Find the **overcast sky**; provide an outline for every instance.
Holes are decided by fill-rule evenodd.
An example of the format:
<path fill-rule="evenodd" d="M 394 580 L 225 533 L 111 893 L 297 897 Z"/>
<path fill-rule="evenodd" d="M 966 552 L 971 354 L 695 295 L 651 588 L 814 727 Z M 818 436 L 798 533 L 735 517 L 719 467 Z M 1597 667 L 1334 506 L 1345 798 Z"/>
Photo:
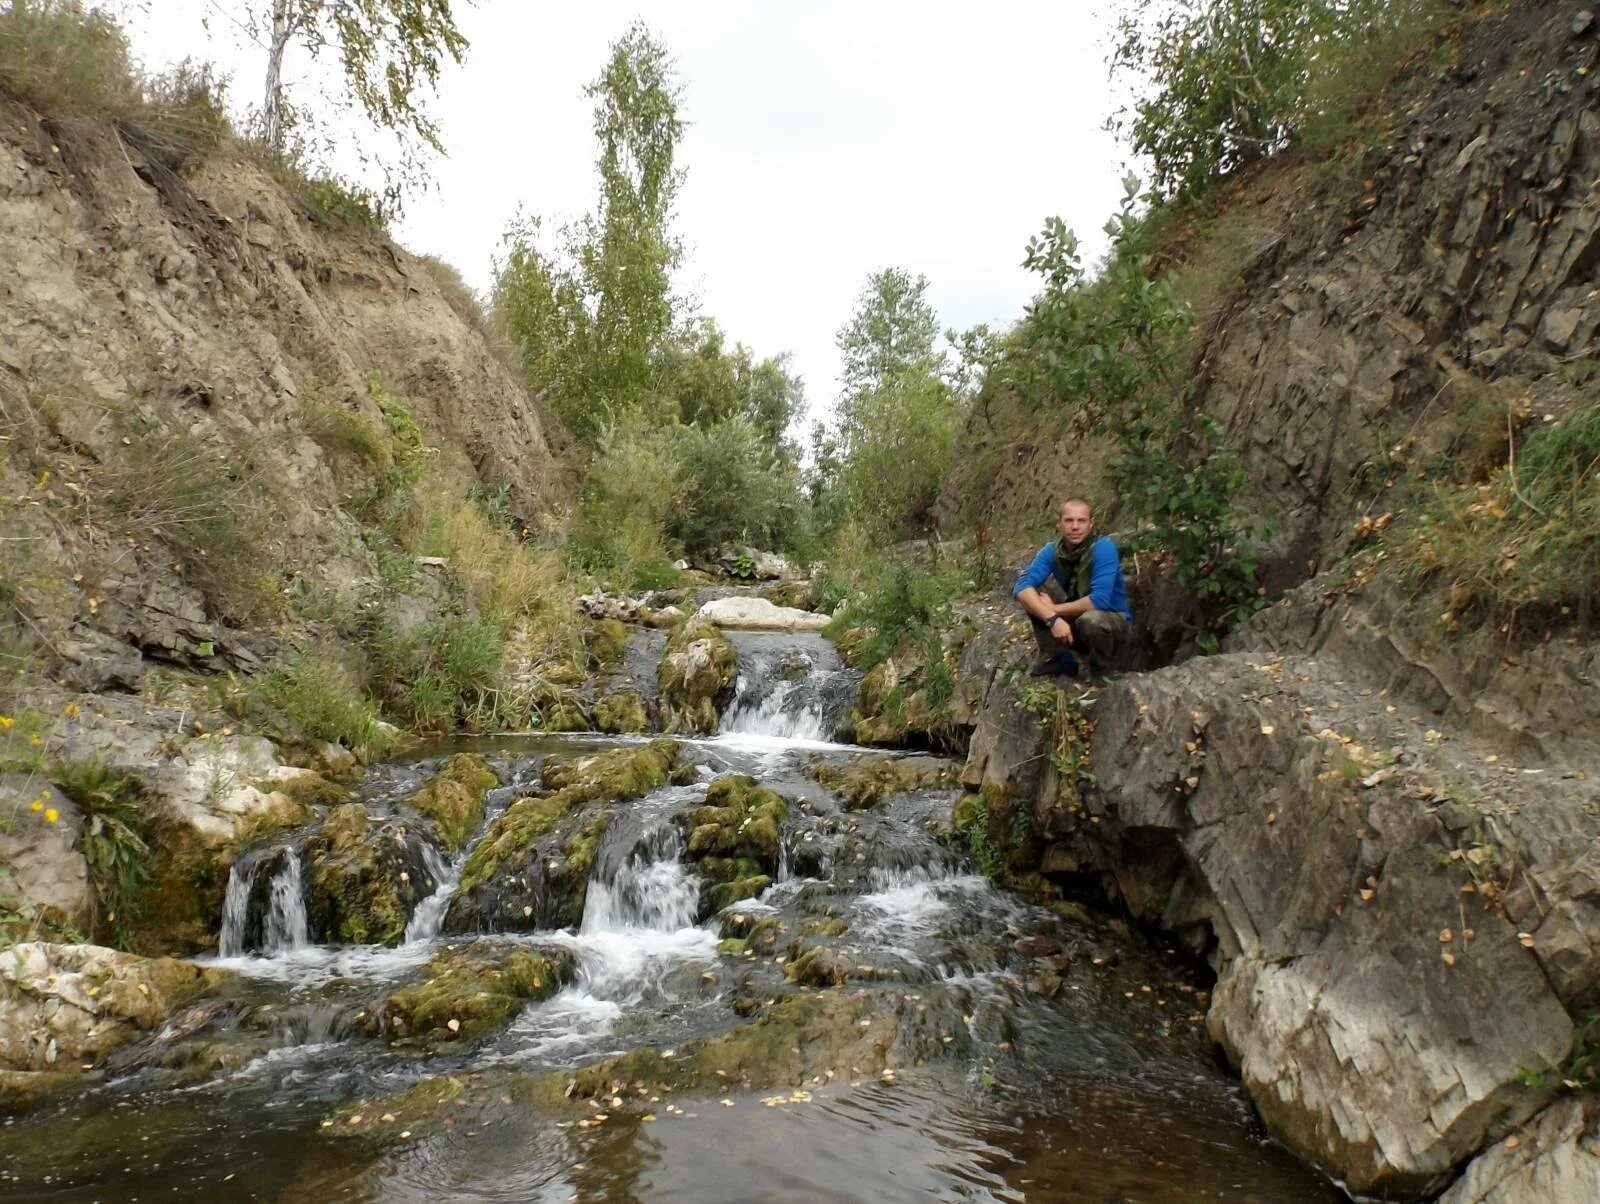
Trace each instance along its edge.
<path fill-rule="evenodd" d="M 413 200 L 395 232 L 405 246 L 449 260 L 479 291 L 487 288 L 502 234 L 518 208 L 558 223 L 592 207 L 596 188 L 590 102 L 581 95 L 630 21 L 641 16 L 675 55 L 687 130 L 678 154 L 687 174 L 676 225 L 688 248 L 679 288 L 757 355 L 791 352 L 814 413 L 831 408 L 837 386 L 836 336 L 870 272 L 893 264 L 929 277 L 929 298 L 946 327 L 1012 323 L 1035 288 L 1020 264 L 1025 243 L 1049 215 L 1058 214 L 1083 237 L 1091 258 L 1105 245 L 1100 228 L 1118 200 L 1125 153 L 1101 127 L 1117 102 L 1106 70 L 1110 0 L 961 2 L 668 0 L 566 4 L 483 0 L 456 11 L 471 48 L 464 64 L 447 71 L 433 107 L 449 157 L 436 165 L 437 190 Z M 231 73 L 236 104 L 257 99 L 265 53 L 242 35 L 231 0 L 137 0 L 125 13 L 138 55 L 152 68 L 186 56 L 212 60 Z M 307 83 L 308 64 L 291 49 L 284 78 Z"/>

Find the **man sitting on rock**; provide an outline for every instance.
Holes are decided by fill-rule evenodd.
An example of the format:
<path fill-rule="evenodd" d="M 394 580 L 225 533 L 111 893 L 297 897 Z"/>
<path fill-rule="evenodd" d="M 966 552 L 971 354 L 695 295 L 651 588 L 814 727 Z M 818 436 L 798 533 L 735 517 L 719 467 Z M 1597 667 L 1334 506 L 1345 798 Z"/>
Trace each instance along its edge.
<path fill-rule="evenodd" d="M 1056 675 L 1079 676 L 1080 660 L 1087 675 L 1110 668 L 1131 631 L 1131 617 L 1118 549 L 1108 536 L 1095 537 L 1092 508 L 1085 499 L 1073 497 L 1061 504 L 1057 525 L 1059 539 L 1043 547 L 1015 583 L 1013 595 L 1029 615 L 1041 658 L 1030 671 L 1037 676 Z"/>

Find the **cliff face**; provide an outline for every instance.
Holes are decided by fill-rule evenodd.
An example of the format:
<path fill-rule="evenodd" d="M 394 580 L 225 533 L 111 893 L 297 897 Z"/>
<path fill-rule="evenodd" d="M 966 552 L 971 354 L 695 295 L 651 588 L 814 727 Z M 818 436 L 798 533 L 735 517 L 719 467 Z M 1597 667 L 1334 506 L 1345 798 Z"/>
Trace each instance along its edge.
<path fill-rule="evenodd" d="M 1231 636 L 1223 653 L 1103 685 L 1082 713 L 1093 725 L 1088 786 L 1045 771 L 1054 731 L 1018 703 L 1025 685 L 992 656 L 963 661 L 957 697 L 975 697 L 967 781 L 1027 806 L 1045 875 L 1096 887 L 1205 952 L 1219 973 L 1207 1020 L 1275 1135 L 1356 1191 L 1410 1199 L 1436 1192 L 1464 1169 L 1448 1200 L 1589 1199 L 1600 1176 L 1592 1086 L 1568 1099 L 1600 998 L 1599 644 L 1577 617 L 1525 625 L 1440 621 L 1450 604 L 1399 569 L 1405 546 L 1380 543 L 1353 557 L 1355 521 L 1397 507 L 1392 490 L 1474 456 L 1504 466 L 1514 428 L 1594 406 L 1572 369 L 1595 355 L 1600 313 L 1600 117 L 1595 116 L 1600 20 L 1587 3 L 1521 3 L 1469 15 L 1393 97 L 1394 121 L 1355 172 L 1325 173 L 1301 161 L 1277 161 L 1226 187 L 1224 203 L 1171 250 L 1171 270 L 1215 272 L 1231 247 L 1234 271 L 1205 320 L 1195 362 L 1197 402 L 1222 422 L 1247 467 L 1247 504 L 1274 521 L 1268 583 L 1280 599 Z M 1048 425 L 1029 434 L 1001 396 L 978 408 L 968 435 L 980 449 L 945 501 L 1006 531 L 1030 519 L 1018 502 L 1076 492 L 1102 495 L 1108 446 L 1094 440 L 1057 444 Z"/>
<path fill-rule="evenodd" d="M 1386 104 L 1393 112 L 1371 149 L 1330 169 L 1289 154 L 1221 187 L 1213 211 L 1193 216 L 1163 256 L 1167 272 L 1199 276 L 1201 339 L 1195 360 L 1196 402 L 1220 422 L 1248 472 L 1244 503 L 1272 523 L 1269 586 L 1279 590 L 1304 580 L 1338 553 L 1355 518 L 1404 470 L 1393 448 L 1406 439 L 1418 462 L 1459 449 L 1474 427 L 1497 416 L 1483 413 L 1486 383 L 1514 378 L 1539 413 L 1560 413 L 1569 398 L 1562 362 L 1592 353 L 1600 318 L 1600 198 L 1593 187 L 1600 170 L 1600 31 L 1586 2 L 1554 3 L 1517 3 L 1471 17 L 1419 61 Z M 945 493 L 944 510 L 979 516 L 998 532 L 1039 520 L 1036 498 L 1080 492 L 1106 498 L 1104 442 L 1062 439 L 1049 420 L 1025 419 L 1004 396 L 981 399 L 966 433 L 968 471 L 957 471 Z"/>
<path fill-rule="evenodd" d="M 504 489 L 509 510 L 534 530 L 557 524 L 571 486 L 551 450 L 546 417 L 488 345 L 479 320 L 432 268 L 375 231 L 319 212 L 243 151 L 224 149 L 196 162 L 132 127 L 49 120 L 10 102 L 0 104 L 0 400 L 6 447 L 2 505 L 9 601 L 25 622 L 34 648 L 87 689 L 132 679 L 142 654 L 183 661 L 201 644 L 248 668 L 265 647 L 246 633 L 269 625 L 289 588 L 339 588 L 374 573 L 357 513 L 394 467 L 392 444 L 417 425 L 427 456 L 457 488 Z"/>

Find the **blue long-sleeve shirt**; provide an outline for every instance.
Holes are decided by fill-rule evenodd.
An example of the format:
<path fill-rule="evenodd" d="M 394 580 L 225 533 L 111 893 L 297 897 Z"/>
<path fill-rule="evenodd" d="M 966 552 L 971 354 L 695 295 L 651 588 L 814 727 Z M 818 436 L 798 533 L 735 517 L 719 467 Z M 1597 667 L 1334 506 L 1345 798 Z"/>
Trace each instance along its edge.
<path fill-rule="evenodd" d="M 1132 619 L 1118 549 L 1108 536 L 1099 536 L 1091 546 L 1088 596 L 1094 609 L 1119 612 Z M 1039 552 L 1017 580 L 1013 590 L 1013 597 L 1027 588 L 1041 588 L 1055 573 L 1055 543 L 1047 543 Z M 1072 582 L 1058 582 L 1069 600 L 1074 600 L 1074 587 Z"/>

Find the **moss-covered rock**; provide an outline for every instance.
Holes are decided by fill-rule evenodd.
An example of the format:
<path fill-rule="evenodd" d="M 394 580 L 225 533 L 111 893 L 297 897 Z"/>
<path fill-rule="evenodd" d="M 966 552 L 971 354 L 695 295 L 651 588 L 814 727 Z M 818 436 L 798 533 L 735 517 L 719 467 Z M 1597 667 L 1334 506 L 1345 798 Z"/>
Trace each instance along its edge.
<path fill-rule="evenodd" d="M 503 1027 L 530 1002 L 545 999 L 571 980 L 575 964 L 571 951 L 552 947 L 540 949 L 476 941 L 464 946 L 448 947 L 434 954 L 421 982 L 401 987 L 358 1018 L 365 1033 L 398 1042 L 427 1045 L 471 1041 Z"/>
<path fill-rule="evenodd" d="M 680 749 L 676 741 L 658 740 L 644 746 L 615 749 L 587 757 L 550 759 L 541 770 L 541 784 L 548 794 L 518 799 L 492 824 L 467 861 L 445 925 L 450 931 L 505 931 L 571 926 L 581 921 L 589 873 L 614 804 L 639 797 L 665 784 Z"/>
<path fill-rule="evenodd" d="M 783 920 L 774 915 L 756 916 L 734 913 L 725 918 L 722 926 L 723 938 L 718 945 L 718 954 L 728 957 L 741 957 L 772 953 L 781 943 L 785 928 Z"/>
<path fill-rule="evenodd" d="M 637 691 L 623 690 L 604 696 L 595 706 L 595 725 L 598 731 L 616 734 L 634 734 L 649 730 L 649 717 L 647 705 L 644 699 Z"/>
<path fill-rule="evenodd" d="M 408 802 L 433 820 L 444 849 L 453 854 L 458 851 L 482 823 L 487 792 L 498 784 L 498 778 L 480 756 L 461 754 L 453 758 L 444 768 L 427 780 Z"/>
<path fill-rule="evenodd" d="M 817 601 L 816 590 L 810 580 L 798 579 L 776 583 L 761 590 L 761 595 L 778 606 L 810 611 L 814 609 Z"/>
<path fill-rule="evenodd" d="M 540 730 L 554 732 L 578 732 L 591 730 L 589 719 L 580 704 L 574 700 L 563 698 L 546 707 L 540 714 Z"/>
<path fill-rule="evenodd" d="M 799 991 L 777 999 L 756 1019 L 718 1037 L 686 1042 L 672 1051 L 643 1047 L 577 1070 L 524 1075 L 490 1072 L 430 1078 L 404 1091 L 344 1106 L 320 1132 L 324 1138 L 393 1141 L 402 1130 L 414 1137 L 447 1124 L 476 1126 L 504 1113 L 506 1096 L 522 1106 L 561 1116 L 579 1110 L 591 1117 L 588 1101 L 606 1098 L 609 1109 L 643 1114 L 661 1107 L 648 1101 L 648 1093 L 684 1095 L 803 1086 L 824 1075 L 847 1079 L 874 1075 L 899 1061 L 904 1025 L 898 1002 L 868 993 Z"/>
<path fill-rule="evenodd" d="M 683 812 L 675 818 L 686 839 L 686 859 L 696 864 L 702 883 L 700 905 L 704 915 L 731 904 L 760 894 L 772 882 L 780 860 L 782 827 L 789 814 L 785 799 L 746 776 L 728 776 L 710 783 L 704 805 Z"/>
<path fill-rule="evenodd" d="M 601 618 L 589 622 L 585 628 L 583 637 L 591 668 L 602 668 L 620 663 L 623 658 L 628 636 L 628 628 L 620 620 L 613 618 Z"/>
<path fill-rule="evenodd" d="M 375 825 L 363 804 L 351 803 L 335 808 L 319 830 L 306 840 L 303 852 L 307 918 L 313 938 L 324 943 L 369 944 L 397 944 L 402 937 L 415 905 L 435 888 L 423 848 L 428 839 L 401 820 L 388 820 Z"/>
<path fill-rule="evenodd" d="M 676 630 L 670 638 L 658 669 L 663 727 L 670 732 L 708 734 L 716 730 L 720 713 L 732 697 L 737 657 L 735 648 L 718 629 L 709 623 L 690 621 Z"/>
<path fill-rule="evenodd" d="M 785 981 L 796 984 L 821 988 L 841 987 L 856 975 L 855 963 L 838 950 L 820 945 L 806 948 L 784 966 Z"/>
<path fill-rule="evenodd" d="M 908 757 L 868 756 L 856 758 L 840 765 L 815 761 L 807 767 L 807 774 L 836 794 L 848 810 L 860 810 L 874 806 L 888 796 L 920 789 L 948 788 L 957 785 L 959 768 L 952 762 L 926 757 Z"/>
<path fill-rule="evenodd" d="M 0 1011 L 0 1069 L 34 1073 L 77 1071 L 131 1040 L 158 1027 L 173 1010 L 201 996 L 218 991 L 235 978 L 231 972 L 170 958 L 147 959 L 99 946 L 29 942 L 11 946 L 0 960 L 0 995 L 7 1003 Z M 47 1081 L 18 1079 L 11 1086 L 18 1091 Z"/>

